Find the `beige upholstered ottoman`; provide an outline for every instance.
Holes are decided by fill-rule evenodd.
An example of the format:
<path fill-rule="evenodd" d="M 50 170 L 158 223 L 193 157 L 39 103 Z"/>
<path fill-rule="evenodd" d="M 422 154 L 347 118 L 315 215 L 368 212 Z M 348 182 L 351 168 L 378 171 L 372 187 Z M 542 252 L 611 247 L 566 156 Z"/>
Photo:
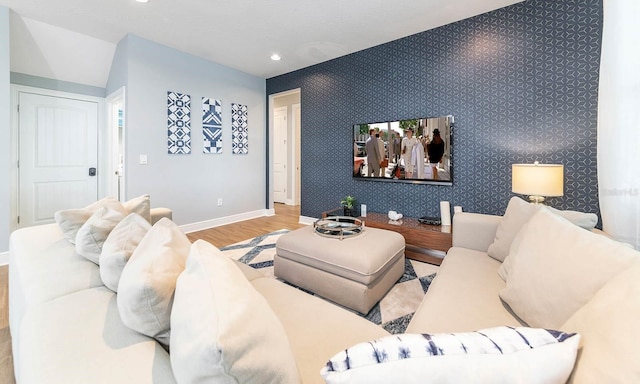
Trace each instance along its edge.
<path fill-rule="evenodd" d="M 321 236 L 315 233 L 313 225 L 281 235 L 276 244 L 276 254 L 274 258 L 274 275 L 294 285 L 308 290 L 337 303 L 365 314 L 381 299 L 402 275 L 404 271 L 404 254 L 405 242 L 402 235 L 391 231 L 366 227 L 359 235 L 341 240 Z"/>

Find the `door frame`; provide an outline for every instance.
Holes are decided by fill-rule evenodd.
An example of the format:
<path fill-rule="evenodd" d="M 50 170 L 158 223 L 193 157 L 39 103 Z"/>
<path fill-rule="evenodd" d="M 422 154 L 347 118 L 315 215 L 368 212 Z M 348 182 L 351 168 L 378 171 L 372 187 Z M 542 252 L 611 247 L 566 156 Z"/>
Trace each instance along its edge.
<path fill-rule="evenodd" d="M 301 205 L 301 178 L 297 175 L 301 173 L 301 157 L 300 153 L 301 149 L 301 124 L 298 124 L 298 121 L 301 121 L 301 103 L 292 104 L 292 116 L 291 120 L 292 132 L 291 142 L 292 154 L 292 166 L 290 167 L 291 171 L 292 185 L 293 189 L 292 194 L 291 205 Z"/>
<path fill-rule="evenodd" d="M 286 143 L 285 147 L 284 166 L 284 170 L 283 172 L 285 177 L 284 194 L 284 198 L 282 202 L 288 205 L 293 205 L 288 196 L 289 192 L 289 184 L 290 178 L 289 171 L 289 155 L 290 151 L 289 136 L 289 124 L 288 120 L 289 114 L 289 109 L 286 105 L 282 107 L 278 107 L 273 109 L 273 116 L 275 117 L 276 112 L 284 112 L 285 120 L 285 139 Z M 275 126 L 275 118 L 274 121 L 274 141 L 273 139 L 274 147 L 274 160 L 273 165 L 275 162 L 275 145 L 276 139 L 280 139 L 276 137 Z M 272 185 L 275 187 L 275 178 L 274 176 Z M 274 204 L 275 202 L 275 193 L 274 195 Z"/>
<path fill-rule="evenodd" d="M 267 162 L 268 166 L 267 177 L 268 175 L 267 197 L 268 195 L 267 202 L 268 215 L 275 215 L 273 192 L 273 164 L 274 158 L 273 154 L 274 148 L 274 121 L 273 117 L 274 113 L 274 99 L 280 97 L 296 94 L 301 94 L 301 88 L 298 88 L 268 95 L 268 157 Z M 295 145 L 291 150 L 294 152 L 296 151 Z M 294 140 L 289 140 L 289 147 L 293 141 Z M 295 153 L 294 156 L 300 156 L 299 154 Z M 291 191 L 295 194 L 298 191 Z"/>
<path fill-rule="evenodd" d="M 107 123 L 106 127 L 108 148 L 107 157 L 106 181 L 107 193 L 110 196 L 118 197 L 119 188 L 117 178 L 112 177 L 117 173 L 119 150 L 119 135 L 117 122 L 114 118 L 112 109 L 118 104 L 122 104 L 123 118 L 122 135 L 123 157 L 122 165 L 123 167 L 123 175 L 126 175 L 126 97 L 125 86 L 122 86 L 105 98 Z M 124 195 L 120 197 L 120 201 L 126 201 L 126 178 L 123 176 L 120 181 L 122 183 L 121 190 L 125 191 Z"/>
<path fill-rule="evenodd" d="M 104 126 L 105 103 L 103 98 L 92 96 L 59 91 L 41 88 L 12 84 L 11 83 L 10 88 L 11 97 L 10 98 L 11 119 L 10 126 L 10 162 L 11 166 L 10 175 L 11 182 L 10 209 L 10 232 L 18 228 L 19 197 L 20 193 L 19 188 L 19 174 L 18 170 L 19 152 L 19 115 L 18 106 L 20 93 L 29 93 L 52 97 L 65 98 L 82 101 L 93 102 L 97 103 L 98 143 L 98 176 L 97 185 L 99 198 L 105 196 L 105 190 L 106 176 L 105 172 L 100 172 L 106 165 L 106 152 Z"/>

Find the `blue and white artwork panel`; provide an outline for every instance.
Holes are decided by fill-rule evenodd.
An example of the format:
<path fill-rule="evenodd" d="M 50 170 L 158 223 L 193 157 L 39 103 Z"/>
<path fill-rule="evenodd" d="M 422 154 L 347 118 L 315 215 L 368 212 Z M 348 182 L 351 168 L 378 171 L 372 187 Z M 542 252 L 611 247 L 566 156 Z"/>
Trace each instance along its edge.
<path fill-rule="evenodd" d="M 248 107 L 245 105 L 232 103 L 232 154 L 248 154 Z"/>
<path fill-rule="evenodd" d="M 203 153 L 212 154 L 221 154 L 223 149 L 222 140 L 222 104 L 221 100 L 214 99 L 203 97 L 202 102 L 203 118 L 202 116 L 203 142 Z"/>
<path fill-rule="evenodd" d="M 189 154 L 191 151 L 191 132 L 190 123 L 191 99 L 190 95 L 167 91 L 168 135 L 168 154 Z"/>

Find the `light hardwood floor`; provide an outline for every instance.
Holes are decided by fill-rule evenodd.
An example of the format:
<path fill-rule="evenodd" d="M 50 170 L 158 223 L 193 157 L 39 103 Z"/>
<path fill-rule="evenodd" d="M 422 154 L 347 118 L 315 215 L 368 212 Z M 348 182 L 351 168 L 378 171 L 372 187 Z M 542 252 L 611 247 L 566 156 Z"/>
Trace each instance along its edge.
<path fill-rule="evenodd" d="M 202 239 L 207 241 L 218 247 L 229 245 L 267 233 L 282 229 L 295 229 L 305 226 L 298 223 L 300 214 L 299 206 L 289 206 L 282 204 L 275 204 L 276 216 L 263 217 L 218 227 L 202 231 L 192 232 L 187 235 L 192 242 L 198 239 Z"/>
<path fill-rule="evenodd" d="M 201 238 L 219 247 L 236 243 L 263 234 L 282 229 L 295 229 L 305 226 L 298 223 L 300 214 L 299 206 L 288 206 L 281 204 L 275 204 L 276 216 L 263 217 L 191 233 L 187 235 L 192 242 Z M 11 351 L 11 339 L 8 324 L 8 267 L 3 265 L 0 269 L 0 384 L 15 384 L 13 372 L 13 363 Z"/>

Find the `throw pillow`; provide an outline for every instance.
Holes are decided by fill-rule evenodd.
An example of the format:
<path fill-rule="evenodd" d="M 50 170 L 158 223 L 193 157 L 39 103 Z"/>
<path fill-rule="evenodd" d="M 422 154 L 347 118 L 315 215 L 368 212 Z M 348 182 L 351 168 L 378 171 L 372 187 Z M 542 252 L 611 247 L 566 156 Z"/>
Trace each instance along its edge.
<path fill-rule="evenodd" d="M 170 330 L 170 316 L 177 277 L 184 269 L 185 263 L 191 244 L 186 236 L 175 223 L 168 219 L 163 218 L 154 225 L 147 233 L 133 253 L 129 261 L 124 268 L 118 286 L 117 304 L 121 318 L 124 324 L 135 331 L 157 339 L 160 343 L 166 346 L 169 344 Z"/>
<path fill-rule="evenodd" d="M 542 329 L 499 327 L 468 333 L 424 334 L 405 334 L 389 336 L 376 340 L 358 344 L 336 354 L 320 372 L 327 383 L 422 383 L 426 382 L 443 383 L 512 383 L 516 382 L 537 383 L 565 383 L 572 371 L 580 339 L 580 335 Z"/>
<path fill-rule="evenodd" d="M 131 213 L 116 225 L 105 241 L 102 247 L 102 251 L 99 257 L 100 273 L 101 278 L 106 287 L 116 292 L 123 269 L 133 253 L 150 228 L 152 227 L 147 220 L 141 216 L 135 213 Z"/>
<path fill-rule="evenodd" d="M 178 279 L 173 310 L 171 316 L 171 363 L 177 382 L 253 383 L 300 383 L 294 356 L 282 325 L 263 296 L 256 291 L 233 261 L 228 258 L 212 245 L 199 239 L 192 246 L 185 270 Z"/>
<path fill-rule="evenodd" d="M 533 327 L 558 328 L 576 311 L 586 303 L 607 281 L 639 259 L 636 251 L 606 237 L 581 229 L 545 209 L 540 209 L 531 219 L 523 230 L 521 237 L 509 256 L 506 285 L 499 295 L 524 322 Z"/>
<path fill-rule="evenodd" d="M 548 206 L 544 206 L 547 208 L 553 213 L 558 215 L 566 219 L 575 225 L 589 231 L 593 230 L 598 222 L 598 218 L 596 214 L 592 213 L 587 213 L 569 210 L 559 210 Z"/>
<path fill-rule="evenodd" d="M 54 217 L 58 225 L 62 231 L 66 239 L 73 244 L 75 244 L 77 233 L 84 223 L 99 209 L 103 207 L 108 207 L 116 209 L 121 207 L 121 203 L 116 199 L 112 197 L 107 197 L 80 209 L 74 209 L 62 210 L 55 212 Z"/>
<path fill-rule="evenodd" d="M 601 288 L 591 300 L 570 317 L 560 329 L 580 332 L 582 336 L 582 347 L 570 383 L 590 382 L 597 383 L 635 383 L 640 382 L 640 366 L 638 362 L 637 343 L 640 338 L 640 328 L 637 323 L 640 316 L 640 264 L 636 263 L 631 267 L 618 275 Z"/>
<path fill-rule="evenodd" d="M 556 214 L 561 216 L 582 228 L 589 230 L 593 229 L 597 223 L 597 215 L 590 213 L 584 213 L 573 211 L 562 211 L 541 205 L 537 205 L 529 203 L 518 197 L 513 196 L 510 200 L 506 210 L 502 221 L 497 228 L 494 242 L 489 247 L 487 252 L 490 257 L 503 262 L 509 253 L 512 242 L 523 226 L 540 208 L 544 207 L 550 209 Z"/>
<path fill-rule="evenodd" d="M 129 200 L 123 203 L 123 207 L 124 206 L 128 213 L 135 213 L 139 215 L 144 218 L 147 222 L 151 223 L 151 216 L 150 209 L 151 211 L 150 199 L 150 195 L 146 194 Z"/>
<path fill-rule="evenodd" d="M 76 253 L 99 265 L 99 258 L 102 251 L 102 247 L 109 234 L 121 220 L 125 218 L 126 214 L 124 207 L 115 205 L 112 207 L 103 207 L 97 210 L 79 229 L 76 236 L 75 247 Z"/>

